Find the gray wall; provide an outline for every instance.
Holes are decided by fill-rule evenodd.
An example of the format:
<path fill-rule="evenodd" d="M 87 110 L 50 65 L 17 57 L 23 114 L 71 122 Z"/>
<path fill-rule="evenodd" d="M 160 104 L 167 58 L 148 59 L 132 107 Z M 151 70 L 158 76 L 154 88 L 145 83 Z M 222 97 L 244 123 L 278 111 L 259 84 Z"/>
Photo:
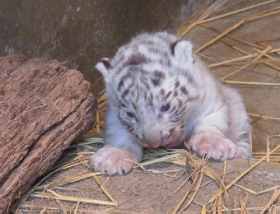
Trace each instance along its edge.
<path fill-rule="evenodd" d="M 85 77 L 93 84 L 92 91 L 96 90 L 94 84 L 100 77 L 93 68 L 96 62 L 102 57 L 111 57 L 118 47 L 140 32 L 166 30 L 173 32 L 181 24 L 205 1 L 203 0 L 71 0 L 0 0 L 0 55 L 5 55 L 12 52 L 21 53 L 30 58 L 35 57 L 45 57 L 49 59 L 56 59 L 62 62 L 67 62 L 68 66 L 82 71 Z"/>

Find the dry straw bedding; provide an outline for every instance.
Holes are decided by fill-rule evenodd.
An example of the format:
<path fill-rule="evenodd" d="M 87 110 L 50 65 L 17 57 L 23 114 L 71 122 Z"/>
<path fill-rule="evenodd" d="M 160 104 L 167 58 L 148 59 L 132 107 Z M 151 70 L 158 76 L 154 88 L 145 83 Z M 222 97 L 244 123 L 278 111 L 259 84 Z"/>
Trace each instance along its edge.
<path fill-rule="evenodd" d="M 225 161 L 222 168 L 222 172 L 214 169 L 208 160 L 196 158 L 196 157 L 184 150 L 161 150 L 149 152 L 145 155 L 143 163 L 138 164 L 134 167 L 139 167 L 145 170 L 147 166 L 157 163 L 167 162 L 182 166 L 186 173 L 185 180 L 182 184 L 175 192 L 181 188 L 185 188 L 185 193 L 181 199 L 173 209 L 173 213 L 181 212 L 186 209 L 193 203 L 197 203 L 196 198 L 200 190 L 205 184 L 204 179 L 207 178 L 215 182 L 218 188 L 208 200 L 200 203 L 201 213 L 212 212 L 220 213 L 234 211 L 244 213 L 255 211 L 263 213 L 267 211 L 273 213 L 280 212 L 279 200 L 280 194 L 280 183 L 260 191 L 253 190 L 248 187 L 240 185 L 239 182 L 244 176 L 254 172 L 255 168 L 259 166 L 263 161 L 280 163 L 280 144 L 276 146 L 271 146 L 271 141 L 275 140 L 279 143 L 280 133 L 275 135 L 268 135 L 266 143 L 267 151 L 263 152 L 253 153 L 253 157 L 258 161 L 248 162 L 248 167 L 238 174 L 235 178 L 230 181 L 227 178 L 227 161 Z M 206 24 L 217 21 L 243 13 L 250 14 L 245 17 L 232 24 L 221 32 L 214 28 L 210 29 L 215 32 L 215 36 L 211 38 L 195 51 L 203 58 L 211 62 L 209 67 L 214 68 L 226 66 L 234 66 L 235 69 L 221 77 L 221 81 L 227 84 L 236 85 L 245 85 L 249 87 L 280 87 L 279 81 L 269 81 L 274 78 L 268 79 L 268 81 L 242 81 L 234 80 L 234 78 L 250 67 L 257 64 L 261 64 L 274 70 L 279 77 L 280 66 L 279 60 L 280 48 L 271 47 L 270 45 L 266 46 L 243 40 L 231 34 L 242 26 L 266 18 L 276 16 L 280 16 L 280 4 L 266 9 L 270 5 L 280 2 L 276 0 L 264 1 L 250 1 L 255 2 L 241 8 L 223 13 L 225 9 L 238 4 L 243 1 L 228 1 L 224 0 L 205 12 L 211 1 L 207 1 L 194 16 L 178 29 L 178 35 L 183 37 L 197 27 L 207 27 Z M 101 135 L 104 124 L 104 114 L 106 107 L 106 98 L 104 92 L 101 92 L 98 100 L 99 104 L 96 123 L 89 136 L 95 136 L 76 143 L 69 150 L 68 157 L 63 159 L 22 198 L 20 208 L 29 210 L 36 209 L 37 206 L 28 204 L 28 199 L 33 198 L 41 198 L 54 200 L 58 204 L 62 204 L 62 201 L 68 201 L 75 205 L 71 209 L 74 213 L 78 213 L 81 204 L 89 204 L 106 205 L 106 207 L 118 207 L 118 202 L 106 188 L 106 182 L 102 183 L 98 173 L 93 172 L 89 169 L 87 173 L 70 176 L 53 181 L 48 182 L 49 178 L 62 171 L 81 165 L 88 167 L 88 158 L 91 153 L 96 151 L 103 142 Z M 101 192 L 105 195 L 107 199 L 96 199 L 75 197 L 59 194 L 56 190 L 68 184 L 83 180 L 91 177 L 99 187 Z M 240 52 L 242 56 L 219 61 L 212 60 L 208 55 L 204 54 L 204 50 L 214 45 L 225 38 L 227 38 L 244 45 L 252 47 L 253 52 L 228 44 L 232 48 L 236 51 Z M 270 197 L 262 207 L 247 206 L 247 202 L 250 197 L 264 194 L 270 192 Z M 247 196 L 238 202 L 239 208 L 232 208 L 233 199 L 229 192 L 232 187 L 237 187 L 246 192 Z M 258 120 L 279 121 L 280 118 L 264 115 L 249 112 L 253 123 Z M 45 207 L 41 207 L 41 211 L 48 210 L 57 211 L 58 208 Z M 58 210 L 68 211 L 61 206 Z M 187 188 L 184 184 L 190 183 Z"/>

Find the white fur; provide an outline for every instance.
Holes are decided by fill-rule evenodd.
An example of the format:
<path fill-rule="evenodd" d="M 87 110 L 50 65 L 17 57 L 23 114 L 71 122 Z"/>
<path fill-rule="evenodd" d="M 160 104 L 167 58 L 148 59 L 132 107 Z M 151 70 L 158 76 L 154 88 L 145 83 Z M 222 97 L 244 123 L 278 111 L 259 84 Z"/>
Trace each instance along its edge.
<path fill-rule="evenodd" d="M 102 74 L 105 81 L 108 100 L 108 112 L 106 120 L 105 140 L 106 146 L 90 157 L 90 165 L 93 169 L 107 175 L 128 173 L 133 168 L 133 162 L 138 162 L 142 160 L 143 152 L 143 147 L 156 147 L 173 148 L 187 139 L 186 146 L 201 156 L 221 160 L 238 157 L 247 158 L 251 157 L 251 148 L 249 142 L 249 133 L 250 129 L 249 120 L 241 97 L 236 91 L 221 84 L 214 78 L 198 57 L 193 52 L 191 42 L 184 40 L 177 41 L 177 37 L 166 33 L 157 33 L 153 34 L 142 34 L 134 39 L 127 45 L 121 47 L 111 62 L 111 67 L 107 69 L 102 62 L 97 63 L 96 67 Z M 140 77 L 151 79 L 156 78 L 156 71 L 163 72 L 165 76 L 159 85 L 151 89 L 145 87 L 148 85 L 142 84 Z M 145 56 L 148 60 L 142 63 L 129 65 L 130 58 L 136 54 Z M 176 91 L 177 93 L 166 98 L 160 95 L 162 90 L 166 93 Z M 162 112 L 161 107 L 170 103 L 170 110 Z M 184 112 L 177 116 L 172 109 L 182 110 L 184 106 Z M 171 54 L 171 44 L 178 41 L 174 47 L 174 55 Z M 181 85 L 187 88 L 187 95 L 180 89 Z M 152 45 L 146 45 L 147 40 L 153 44 L 154 49 L 150 49 Z M 122 79 L 124 80 L 119 91 L 117 90 Z M 124 102 L 128 106 L 120 106 L 120 101 Z M 134 129 L 130 131 L 123 123 Z M 180 83 L 179 88 L 175 88 L 176 82 Z M 152 101 L 147 100 L 152 95 Z M 142 75 L 141 70 L 147 72 Z M 122 94 L 128 97 L 123 99 Z M 153 86 L 148 80 L 147 84 Z M 184 105 L 179 108 L 181 102 Z M 129 89 L 128 95 L 125 90 Z M 179 127 L 184 127 L 183 131 Z M 133 110 L 136 106 L 137 111 Z"/>

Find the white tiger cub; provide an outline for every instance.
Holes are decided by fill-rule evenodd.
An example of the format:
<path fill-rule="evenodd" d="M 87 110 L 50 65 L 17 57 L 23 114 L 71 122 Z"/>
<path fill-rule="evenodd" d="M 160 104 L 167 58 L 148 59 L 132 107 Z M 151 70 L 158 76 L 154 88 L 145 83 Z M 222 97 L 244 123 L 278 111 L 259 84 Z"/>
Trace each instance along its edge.
<path fill-rule="evenodd" d="M 105 140 L 105 146 L 90 157 L 90 167 L 95 171 L 99 171 L 104 175 L 125 174 L 130 172 L 135 162 L 141 162 L 143 154 L 143 147 L 154 148 L 173 148 L 181 144 L 185 141 L 188 148 L 194 151 L 200 156 L 204 156 L 222 161 L 226 159 L 238 157 L 247 158 L 251 157 L 251 149 L 249 141 L 249 133 L 250 129 L 249 120 L 241 97 L 236 91 L 223 85 L 213 78 L 208 69 L 204 66 L 199 57 L 194 54 L 192 44 L 188 41 L 164 32 L 157 33 L 143 33 L 131 40 L 131 42 L 119 48 L 115 56 L 112 60 L 104 58 L 95 66 L 102 74 L 105 81 L 108 101 L 108 109 L 106 121 Z"/>

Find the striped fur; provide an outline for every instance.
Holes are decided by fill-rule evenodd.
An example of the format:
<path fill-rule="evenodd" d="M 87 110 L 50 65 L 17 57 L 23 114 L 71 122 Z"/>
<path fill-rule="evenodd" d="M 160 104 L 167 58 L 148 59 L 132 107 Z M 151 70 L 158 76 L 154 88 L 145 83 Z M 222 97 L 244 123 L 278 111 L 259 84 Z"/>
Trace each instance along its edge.
<path fill-rule="evenodd" d="M 202 156 L 206 154 L 210 158 L 221 160 L 236 157 L 248 158 L 251 154 L 248 135 L 250 128 L 246 111 L 241 98 L 237 92 L 219 83 L 214 78 L 200 60 L 193 52 L 191 43 L 186 40 L 181 40 L 175 36 L 165 32 L 141 34 L 133 39 L 127 45 L 121 46 L 112 60 L 105 58 L 95 66 L 103 74 L 109 103 L 105 134 L 106 146 L 91 157 L 90 164 L 92 168 L 105 174 L 124 174 L 131 170 L 133 164 L 124 163 L 123 159 L 131 159 L 135 161 L 141 161 L 143 147 L 159 148 L 157 147 L 172 148 L 179 145 L 184 141 L 188 142 L 187 146 Z M 118 163 L 112 163 L 116 158 Z"/>

